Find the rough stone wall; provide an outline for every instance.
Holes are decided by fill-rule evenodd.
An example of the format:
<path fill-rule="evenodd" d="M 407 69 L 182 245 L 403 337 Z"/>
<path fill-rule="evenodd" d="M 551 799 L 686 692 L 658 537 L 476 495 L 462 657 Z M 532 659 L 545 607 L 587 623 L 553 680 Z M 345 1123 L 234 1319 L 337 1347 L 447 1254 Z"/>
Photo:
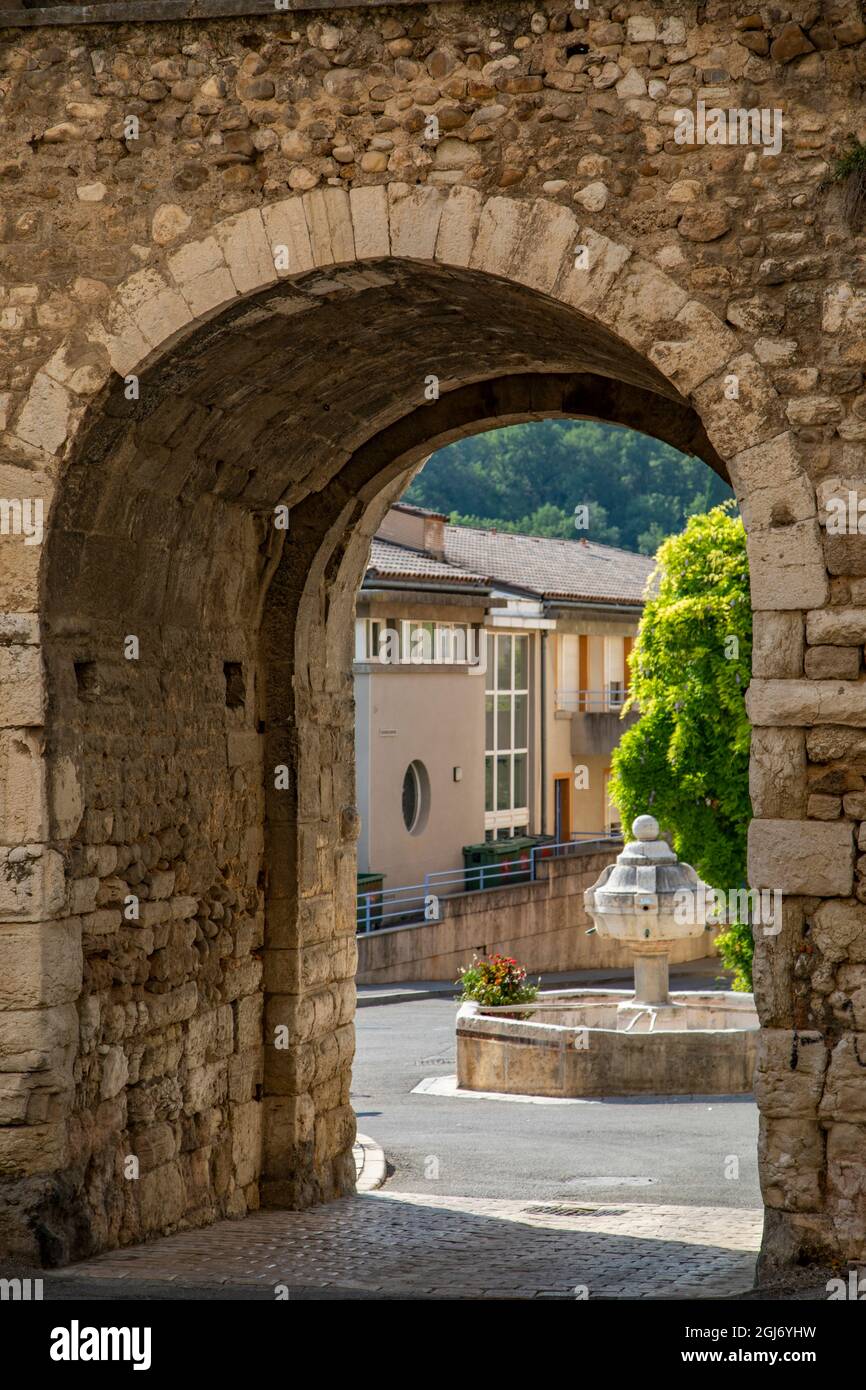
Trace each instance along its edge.
<path fill-rule="evenodd" d="M 353 848 L 349 631 L 352 601 L 383 485 L 422 459 L 425 440 L 454 437 L 480 421 L 586 408 L 610 416 L 610 377 L 683 429 L 713 466 L 728 466 L 748 524 L 755 620 L 752 882 L 786 892 L 785 930 L 759 942 L 757 999 L 766 1031 L 761 1077 L 763 1185 L 770 1214 L 764 1261 L 866 1254 L 866 1105 L 863 1079 L 864 863 L 866 564 L 861 533 L 821 530 L 831 496 L 864 486 L 864 236 L 846 227 L 830 167 L 850 134 L 861 134 L 866 34 L 856 3 L 706 4 L 514 4 L 412 4 L 175 22 L 55 25 L 0 16 L 0 493 L 56 501 L 47 547 L 0 533 L 0 697 L 3 786 L 0 903 L 0 1166 L 10 1204 L 5 1244 L 47 1258 L 110 1242 L 256 1201 L 255 1125 L 261 1122 L 265 1199 L 305 1203 L 347 1188 L 349 1174 Z M 783 111 L 783 150 L 675 143 L 673 113 L 698 101 Z M 223 666 L 260 663 L 265 712 L 226 710 Z M 264 909 L 264 1099 L 255 1100 L 255 952 Z M 148 1148 L 151 1199 L 126 1194 L 117 1164 L 132 1134 Z M 140 534 L 166 534 L 158 602 L 135 627 L 129 609 L 155 560 Z M 291 502 L 294 541 L 281 558 L 267 554 L 263 522 L 282 498 Z M 118 925 L 117 893 L 137 880 L 153 925 Z M 583 392 L 552 394 L 531 379 L 552 372 L 579 374 Z M 118 645 L 139 626 L 145 639 L 135 681 Z M 267 843 L 255 869 L 240 830 L 259 832 L 263 794 Z M 243 787 L 220 750 L 235 734 L 243 743 Z M 137 373 L 141 404 L 118 407 L 124 376 Z M 255 791 L 256 733 L 264 721 L 264 791 Z M 244 574 L 236 599 L 208 606 L 230 583 L 233 560 Z M 92 594 L 114 595 L 114 622 L 102 628 Z M 422 405 L 426 372 L 441 375 L 442 401 Z M 275 766 L 289 768 L 289 797 L 275 799 Z M 572 264 L 577 243 L 591 251 L 587 276 Z M 96 663 L 75 691 L 74 661 Z M 280 1025 L 292 1040 L 283 1054 L 270 1043 Z M 83 598 L 92 625 L 76 627 Z"/>

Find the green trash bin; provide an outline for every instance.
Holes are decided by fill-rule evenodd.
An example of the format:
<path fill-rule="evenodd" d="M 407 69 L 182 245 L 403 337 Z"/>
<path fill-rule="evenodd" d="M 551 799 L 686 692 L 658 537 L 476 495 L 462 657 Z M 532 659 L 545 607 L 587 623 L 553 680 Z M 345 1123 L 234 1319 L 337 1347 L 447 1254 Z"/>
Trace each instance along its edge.
<path fill-rule="evenodd" d="M 385 876 L 381 873 L 367 872 L 358 872 L 357 880 L 356 919 L 357 931 L 362 932 L 376 929 L 382 925 L 383 905 L 382 891 Z"/>
<path fill-rule="evenodd" d="M 508 886 L 531 879 L 532 873 L 531 851 L 537 842 L 535 837 L 513 837 L 515 838 L 487 841 L 463 847 L 464 863 L 464 886 L 467 891 L 503 886 Z"/>

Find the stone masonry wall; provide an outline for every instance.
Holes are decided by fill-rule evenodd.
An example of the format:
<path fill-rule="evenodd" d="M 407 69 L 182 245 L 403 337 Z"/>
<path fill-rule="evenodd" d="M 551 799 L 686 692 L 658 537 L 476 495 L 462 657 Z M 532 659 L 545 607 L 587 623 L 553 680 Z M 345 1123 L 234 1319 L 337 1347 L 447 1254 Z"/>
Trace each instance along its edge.
<path fill-rule="evenodd" d="M 294 0 L 286 13 L 186 20 L 92 22 L 72 5 L 65 24 L 27 10 L 0 14 L 0 494 L 45 501 L 48 543 L 28 545 L 13 525 L 0 526 L 0 869 L 0 1154 L 7 1248 L 48 1259 L 272 1200 L 308 1203 L 349 1187 L 353 836 L 348 675 L 351 604 L 384 485 L 478 420 L 544 415 L 549 396 L 531 386 L 540 373 L 571 373 L 605 416 L 611 377 L 685 424 L 703 457 L 729 471 L 748 526 L 754 620 L 751 882 L 786 893 L 785 930 L 758 941 L 757 996 L 763 1025 L 761 1169 L 768 1214 L 764 1268 L 796 1259 L 866 1256 L 866 1090 L 861 1066 L 866 957 L 865 559 L 861 530 L 831 526 L 833 498 L 862 490 L 866 473 L 866 238 L 846 221 L 832 166 L 851 136 L 862 137 L 866 31 L 858 3 L 664 3 L 412 4 L 307 10 Z M 782 149 L 676 142 L 676 111 L 698 102 L 783 113 Z M 263 707 L 226 707 L 226 661 L 260 671 Z M 256 950 L 264 944 L 264 1081 L 258 1083 Z M 293 540 L 274 551 L 266 524 L 281 499 L 291 504 Z M 147 924 L 118 923 L 119 894 L 140 886 Z M 131 1194 L 119 1164 L 138 1143 L 145 1177 Z M 138 668 L 119 655 L 125 634 L 144 637 Z M 424 404 L 426 373 L 441 376 L 441 401 Z M 275 799 L 275 766 L 288 768 L 287 796 Z M 283 1025 L 292 1045 L 278 1054 L 271 1040 Z"/>

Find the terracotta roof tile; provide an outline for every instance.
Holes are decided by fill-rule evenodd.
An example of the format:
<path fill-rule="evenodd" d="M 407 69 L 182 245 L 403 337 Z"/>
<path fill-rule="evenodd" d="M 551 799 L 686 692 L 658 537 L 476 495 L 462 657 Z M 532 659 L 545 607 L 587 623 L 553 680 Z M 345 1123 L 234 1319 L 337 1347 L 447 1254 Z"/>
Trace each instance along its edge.
<path fill-rule="evenodd" d="M 524 590 L 550 599 L 561 598 L 641 604 L 655 565 L 654 558 L 590 541 L 542 538 L 450 525 L 445 527 L 445 557 L 450 564 L 464 567 L 485 576 L 488 581 Z"/>

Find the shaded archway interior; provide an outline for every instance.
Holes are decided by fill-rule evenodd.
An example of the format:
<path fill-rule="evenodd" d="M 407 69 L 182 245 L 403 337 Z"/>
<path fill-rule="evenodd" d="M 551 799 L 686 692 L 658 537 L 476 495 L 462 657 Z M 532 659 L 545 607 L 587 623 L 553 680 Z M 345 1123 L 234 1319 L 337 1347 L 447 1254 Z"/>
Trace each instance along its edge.
<path fill-rule="evenodd" d="M 479 273 L 389 260 L 316 273 L 278 285 L 230 308 L 175 345 L 141 375 L 137 400 L 116 379 L 92 409 L 52 512 L 43 579 L 52 776 L 74 780 L 82 814 L 52 829 L 66 853 L 84 933 L 83 1034 L 72 1129 L 71 1178 L 101 1246 L 148 1225 L 140 1188 L 119 1178 L 122 1158 L 157 1127 L 166 1148 L 193 1154 L 178 1207 L 201 1206 L 201 1219 L 244 1212 L 259 1201 L 260 1160 L 264 1162 L 266 1199 L 298 1207 L 348 1189 L 351 1183 L 351 1113 L 344 1062 L 352 1047 L 350 984 L 353 973 L 353 734 L 348 640 L 352 604 L 375 521 L 431 448 L 482 428 L 555 415 L 608 419 L 657 436 L 725 471 L 690 407 L 648 361 L 583 315 L 524 287 Z M 121 1044 L 133 1063 L 111 1096 L 97 1096 L 98 1056 Z M 268 1038 L 283 1025 L 294 1042 L 285 1052 L 262 1046 L 262 973 Z M 274 528 L 274 507 L 289 506 L 289 532 Z M 123 907 L 131 895 L 142 903 L 141 916 L 130 923 Z M 153 1228 L 165 1225 L 165 1200 L 154 1204 Z M 424 399 L 430 376 L 438 378 L 439 399 Z"/>

